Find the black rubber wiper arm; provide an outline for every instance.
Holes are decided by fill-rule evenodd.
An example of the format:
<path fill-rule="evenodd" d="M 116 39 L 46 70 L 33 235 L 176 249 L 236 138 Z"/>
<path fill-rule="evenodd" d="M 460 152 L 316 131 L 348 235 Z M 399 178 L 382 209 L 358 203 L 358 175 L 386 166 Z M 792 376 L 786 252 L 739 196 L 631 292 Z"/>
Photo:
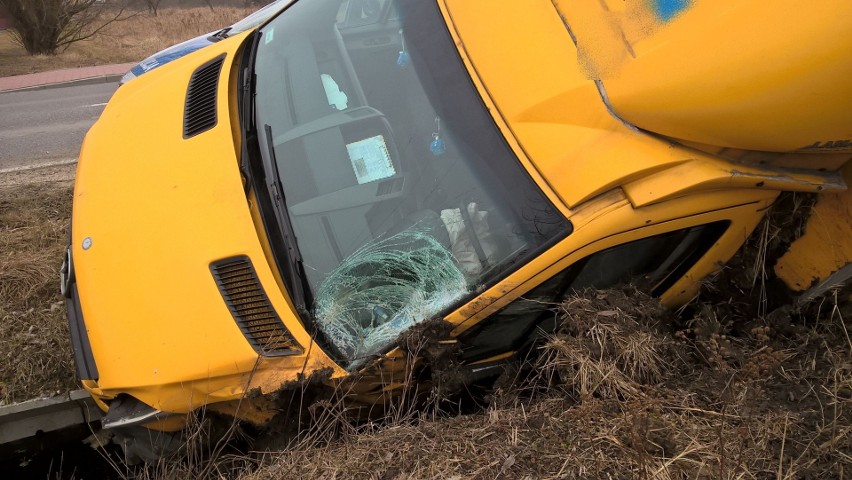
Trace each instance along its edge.
<path fill-rule="evenodd" d="M 278 218 L 282 236 L 287 249 L 287 266 L 285 274 L 289 279 L 290 286 L 294 291 L 290 293 L 295 297 L 293 301 L 307 312 L 307 308 L 310 303 L 310 285 L 308 284 L 301 255 L 286 203 L 283 188 L 280 179 L 274 147 L 271 125 L 265 124 L 264 128 L 267 151 L 270 162 L 270 172 L 272 176 L 272 181 L 267 181 L 267 185 Z"/>
<path fill-rule="evenodd" d="M 214 33 L 209 37 L 208 38 L 212 41 L 216 42 L 224 39 L 228 37 L 228 34 L 232 28 L 233 27 L 226 27 Z"/>

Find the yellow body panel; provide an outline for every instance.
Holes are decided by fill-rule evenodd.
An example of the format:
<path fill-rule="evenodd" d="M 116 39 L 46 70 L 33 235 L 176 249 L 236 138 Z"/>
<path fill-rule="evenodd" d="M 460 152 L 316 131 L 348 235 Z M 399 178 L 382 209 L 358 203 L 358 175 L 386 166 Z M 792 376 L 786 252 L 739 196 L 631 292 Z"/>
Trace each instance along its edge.
<path fill-rule="evenodd" d="M 464 58 L 469 62 L 474 80 L 482 85 L 484 96 L 494 104 L 494 110 L 507 125 L 507 134 L 517 140 L 519 156 L 528 157 L 563 202 L 570 208 L 612 188 L 688 162 L 697 162 L 701 165 L 717 165 L 721 159 L 701 151 L 646 134 L 622 122 L 607 109 L 594 80 L 589 78 L 579 58 L 580 54 L 554 5 L 547 1 L 523 2 L 489 2 L 487 9 L 481 3 L 461 0 L 446 0 L 445 7 L 451 31 L 456 37 Z M 749 175 L 796 179 L 785 184 L 782 189 L 811 191 L 846 188 L 838 175 L 830 174 L 792 172 L 778 167 L 752 166 Z M 751 188 L 761 188 L 766 186 L 766 178 L 753 180 Z M 720 170 L 745 170 L 727 163 Z M 726 186 L 735 188 L 747 187 L 746 182 Z M 726 185 L 714 184 L 713 188 L 725 188 Z M 679 178 L 681 174 L 672 172 L 672 177 Z"/>
<path fill-rule="evenodd" d="M 643 129 L 685 141 L 742 149 L 779 152 L 798 151 L 852 151 L 852 89 L 848 88 L 852 70 L 852 25 L 846 0 L 828 0 L 815 2 L 743 0 L 729 1 L 693 0 L 671 18 L 664 18 L 653 8 L 656 2 L 580 0 L 554 1 L 584 55 L 578 58 L 589 78 L 598 79 L 613 110 L 624 120 Z"/>
<path fill-rule="evenodd" d="M 775 267 L 776 274 L 794 291 L 806 290 L 818 281 L 826 278 L 852 260 L 852 191 L 848 191 L 820 195 L 810 214 L 804 235 L 793 243 L 785 255 L 781 257 Z M 852 164 L 848 164 L 844 170 L 845 177 L 848 182 L 852 181 Z"/>
<path fill-rule="evenodd" d="M 129 393 L 156 408 L 174 412 L 188 412 L 203 404 L 236 398 L 257 385 L 268 391 L 296 378 L 300 372 L 326 368 L 341 370 L 316 347 L 277 286 L 254 227 L 243 189 L 231 133 L 228 82 L 219 82 L 219 122 L 212 130 L 186 140 L 182 138 L 183 105 L 189 76 L 198 66 L 225 53 L 224 71 L 228 71 L 242 39 L 241 35 L 185 57 L 119 89 L 97 123 L 90 130 L 81 152 L 74 198 L 72 249 L 83 313 L 100 378 L 92 392 L 109 397 L 116 392 Z M 236 255 L 249 256 L 272 304 L 306 354 L 261 359 L 242 335 L 211 276 L 210 262 Z M 82 247 L 85 238 L 91 239 L 91 248 Z"/>

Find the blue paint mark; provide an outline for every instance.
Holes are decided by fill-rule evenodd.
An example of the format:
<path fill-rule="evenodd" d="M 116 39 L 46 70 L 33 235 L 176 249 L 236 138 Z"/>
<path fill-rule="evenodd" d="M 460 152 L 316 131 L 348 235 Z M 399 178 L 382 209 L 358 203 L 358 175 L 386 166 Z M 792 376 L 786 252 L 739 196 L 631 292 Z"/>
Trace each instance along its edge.
<path fill-rule="evenodd" d="M 659 18 L 664 21 L 668 21 L 690 6 L 690 0 L 653 0 L 654 9 Z"/>

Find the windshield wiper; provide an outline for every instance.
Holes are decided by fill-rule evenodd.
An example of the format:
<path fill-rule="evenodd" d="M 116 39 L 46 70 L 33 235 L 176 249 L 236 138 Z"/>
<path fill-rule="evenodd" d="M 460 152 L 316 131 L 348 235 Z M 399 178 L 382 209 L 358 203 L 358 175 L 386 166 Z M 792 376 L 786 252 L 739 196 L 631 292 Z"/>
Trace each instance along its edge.
<path fill-rule="evenodd" d="M 229 36 L 228 34 L 232 28 L 233 27 L 226 27 L 212 34 L 209 38 L 211 41 L 216 42 L 225 39 Z"/>
<path fill-rule="evenodd" d="M 271 125 L 265 124 L 264 128 L 266 149 L 269 162 L 267 166 L 272 179 L 266 182 L 281 232 L 280 232 L 286 248 L 286 264 L 283 273 L 287 278 L 293 300 L 299 310 L 305 314 L 309 314 L 308 306 L 312 304 L 311 295 L 311 289 L 305 274 L 302 258 L 286 203 L 282 184 L 279 175 L 276 156 L 274 148 Z"/>
<path fill-rule="evenodd" d="M 261 35 L 255 32 L 245 53 L 240 81 L 239 101 L 241 128 L 243 133 L 241 155 L 239 162 L 239 168 L 244 178 L 246 195 L 254 189 L 268 240 L 276 255 L 274 255 L 278 269 L 286 283 L 288 292 L 299 312 L 309 317 L 308 308 L 312 303 L 310 287 L 307 282 L 300 254 L 281 188 L 270 125 L 264 126 L 267 141 L 259 143 L 255 117 L 255 94 L 256 78 L 254 67 L 257 48 Z M 265 147 L 267 151 L 265 158 L 259 150 Z"/>

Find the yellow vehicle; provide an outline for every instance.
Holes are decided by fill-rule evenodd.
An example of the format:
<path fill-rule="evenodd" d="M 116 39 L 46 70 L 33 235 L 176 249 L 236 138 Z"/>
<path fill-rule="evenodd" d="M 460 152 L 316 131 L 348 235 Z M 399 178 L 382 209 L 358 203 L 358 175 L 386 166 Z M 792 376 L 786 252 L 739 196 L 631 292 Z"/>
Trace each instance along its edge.
<path fill-rule="evenodd" d="M 351 391 L 366 406 L 407 386 L 401 372 L 414 361 L 397 346 L 399 337 L 428 319 L 444 319 L 453 326 L 444 340 L 458 343 L 463 367 L 484 374 L 496 371 L 553 326 L 548 305 L 571 290 L 633 281 L 674 308 L 694 298 L 700 282 L 734 255 L 781 192 L 819 192 L 824 227 L 810 229 L 776 268 L 790 288 L 801 292 L 843 270 L 850 258 L 850 222 L 843 169 L 852 154 L 852 23 L 839 0 L 812 3 L 741 1 L 641 1 L 301 0 L 260 26 L 224 39 L 145 74 L 120 88 L 83 142 L 75 188 L 71 243 L 63 273 L 80 381 L 106 413 L 103 425 L 131 438 L 139 426 L 162 432 L 181 430 L 188 415 L 201 407 L 260 423 L 275 412 L 248 407 L 247 392 L 270 393 L 322 371 L 329 385 L 360 375 Z"/>

